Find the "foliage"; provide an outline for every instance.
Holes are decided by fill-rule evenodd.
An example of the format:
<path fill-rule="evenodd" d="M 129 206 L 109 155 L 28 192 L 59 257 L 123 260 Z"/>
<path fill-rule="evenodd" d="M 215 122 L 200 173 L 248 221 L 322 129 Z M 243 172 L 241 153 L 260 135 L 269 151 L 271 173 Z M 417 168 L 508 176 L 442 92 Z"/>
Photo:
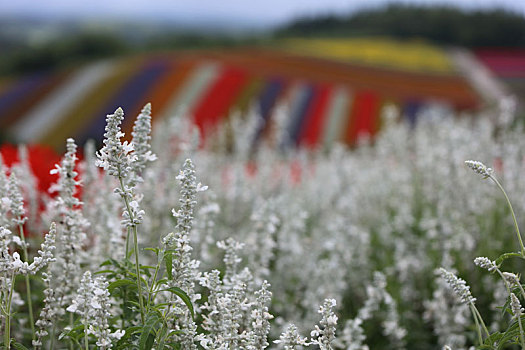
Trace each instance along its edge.
<path fill-rule="evenodd" d="M 284 26 L 276 32 L 280 36 L 291 36 L 322 37 L 331 36 L 338 37 L 371 35 L 386 36 L 403 39 L 422 38 L 439 44 L 472 47 L 525 47 L 525 18 L 520 14 L 500 9 L 469 11 L 450 6 L 432 6 L 405 4 L 391 4 L 383 7 L 359 11 L 348 15 L 341 15 L 337 14 L 324 16 L 300 18 L 291 23 Z"/>

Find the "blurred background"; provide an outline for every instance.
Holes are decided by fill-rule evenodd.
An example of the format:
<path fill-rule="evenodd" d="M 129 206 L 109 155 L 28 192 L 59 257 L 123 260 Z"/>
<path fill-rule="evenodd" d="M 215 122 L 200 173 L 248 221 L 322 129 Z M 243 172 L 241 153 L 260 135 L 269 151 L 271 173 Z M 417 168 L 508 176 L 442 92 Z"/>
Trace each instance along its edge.
<path fill-rule="evenodd" d="M 515 96 L 519 115 L 523 115 L 521 103 L 525 94 L 525 2 L 509 0 L 491 1 L 472 0 L 392 2 L 385 0 L 363 1 L 324 0 L 289 0 L 250 2 L 238 0 L 154 1 L 94 0 L 86 2 L 59 0 L 41 2 L 20 0 L 0 2 L 0 144 L 26 143 L 44 145 L 58 151 L 63 149 L 66 137 L 73 137 L 81 144 L 91 138 L 100 141 L 103 137 L 106 115 L 121 105 L 126 114 L 123 130 L 130 133 L 133 120 L 147 102 L 151 102 L 154 122 L 178 113 L 193 119 L 205 136 L 235 113 L 244 118 L 256 115 L 260 123 L 253 142 L 269 137 L 276 123 L 287 130 L 288 140 L 277 140 L 276 144 L 291 146 L 328 147 L 336 141 L 352 145 L 361 137 L 373 136 L 382 126 L 381 111 L 385 105 L 396 105 L 409 123 L 415 123 L 425 109 L 435 108 L 458 112 L 462 115 L 497 106 L 508 96 Z M 285 106 L 284 120 L 276 120 L 277 106 Z"/>

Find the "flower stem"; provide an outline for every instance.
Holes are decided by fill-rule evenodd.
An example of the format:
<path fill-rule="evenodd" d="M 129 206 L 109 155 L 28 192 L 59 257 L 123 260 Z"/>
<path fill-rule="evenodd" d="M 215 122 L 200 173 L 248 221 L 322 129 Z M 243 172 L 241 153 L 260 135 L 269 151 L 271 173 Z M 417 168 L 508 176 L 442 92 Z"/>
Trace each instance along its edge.
<path fill-rule="evenodd" d="M 520 338 L 521 346 L 522 350 L 525 350 L 525 340 L 524 335 L 523 328 L 521 320 L 521 316 L 519 315 L 517 315 L 518 325 L 519 323 L 520 334 Z"/>
<path fill-rule="evenodd" d="M 140 270 L 138 250 L 138 241 L 137 228 L 135 224 L 133 224 L 134 251 L 135 256 L 136 274 L 139 302 L 140 307 L 141 321 L 143 325 L 145 321 L 144 314 L 145 315 L 142 295 Z M 118 176 L 119 180 L 122 193 L 123 193 L 123 197 L 125 204 L 129 217 L 132 223 L 134 218 L 129 204 L 127 196 L 125 194 L 125 190 L 122 176 Z M 127 250 L 127 243 L 126 246 L 126 258 L 128 253 Z M 129 239 L 129 233 L 128 236 Z"/>
<path fill-rule="evenodd" d="M 89 344 L 88 333 L 87 324 L 86 320 L 83 321 L 84 325 L 84 344 L 85 350 L 89 350 Z"/>
<path fill-rule="evenodd" d="M 475 311 L 475 307 L 471 304 L 470 305 L 471 311 L 473 315 L 476 325 L 476 327 L 478 335 L 479 345 L 481 345 L 483 344 L 483 340 L 481 332 L 480 324 L 476 313 Z"/>
<path fill-rule="evenodd" d="M 11 284 L 7 302 L 7 306 L 5 318 L 4 342 L 4 344 L 5 350 L 9 350 L 11 341 L 10 337 L 11 315 L 11 309 L 12 297 L 14 293 L 15 276 L 14 271 L 11 276 Z"/>
<path fill-rule="evenodd" d="M 472 307 L 477 316 L 482 327 L 488 338 L 489 335 L 490 337 L 490 333 L 487 328 L 485 324 L 481 315 L 473 303 L 472 306 Z"/>
<path fill-rule="evenodd" d="M 32 339 L 35 340 L 35 335 L 34 320 L 32 302 L 32 298 L 30 282 L 28 274 L 25 274 L 25 281 L 26 285 L 27 299 L 29 318 L 29 322 L 31 327 L 32 335 Z M 19 224 L 20 237 L 23 244 L 23 249 L 24 261 L 28 263 L 28 254 L 23 225 Z"/>
<path fill-rule="evenodd" d="M 69 326 L 71 330 L 73 327 L 73 313 L 70 313 L 69 316 Z M 70 350 L 72 350 L 74 349 L 74 345 L 72 340 L 73 339 L 69 338 L 69 344 Z"/>
<path fill-rule="evenodd" d="M 510 295 L 511 291 L 509 284 L 506 280 L 503 274 L 499 268 L 496 268 L 497 273 L 499 274 L 502 279 L 504 283 L 508 294 Z"/>
<path fill-rule="evenodd" d="M 155 270 L 153 278 L 151 282 L 151 287 L 148 293 L 147 308 L 149 310 L 151 299 L 151 295 L 152 297 L 155 286 L 155 283 L 157 279 L 158 273 L 162 260 L 158 258 L 158 261 Z M 163 258 L 164 253 L 164 249 L 162 249 L 159 253 L 159 257 Z"/>
<path fill-rule="evenodd" d="M 139 301 L 141 316 L 142 325 L 145 321 L 144 318 L 144 309 L 142 293 L 140 271 L 139 259 L 138 250 L 138 245 L 137 230 L 136 226 L 133 226 L 134 244 L 135 256 L 135 260 L 137 279 L 137 284 Z"/>
<path fill-rule="evenodd" d="M 496 184 L 505 196 L 508 206 L 510 209 L 513 219 L 517 236 L 520 246 L 521 254 L 525 259 L 525 248 L 522 240 L 517 221 L 512 205 L 504 189 L 499 182 L 495 177 L 491 175 L 490 177 Z"/>
<path fill-rule="evenodd" d="M 128 227 L 127 230 L 126 236 L 125 253 L 125 260 L 129 259 L 128 258 L 129 250 L 129 243 L 131 232 L 131 231 Z"/>

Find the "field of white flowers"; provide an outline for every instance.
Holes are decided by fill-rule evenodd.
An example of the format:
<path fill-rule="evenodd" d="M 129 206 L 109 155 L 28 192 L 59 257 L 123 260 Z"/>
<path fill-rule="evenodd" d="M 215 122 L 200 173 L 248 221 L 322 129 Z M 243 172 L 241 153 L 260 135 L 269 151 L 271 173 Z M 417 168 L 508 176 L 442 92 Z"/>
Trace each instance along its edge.
<path fill-rule="evenodd" d="M 337 145 L 328 151 L 278 151 L 262 144 L 254 153 L 251 143 L 258 127 L 250 119 L 234 119 L 213 141 L 213 151 L 199 146 L 198 132 L 180 116 L 159 123 L 150 138 L 149 105 L 136 121 L 132 143 L 123 142 L 120 127 L 122 109 L 108 116 L 104 145 L 97 151 L 91 143 L 86 146 L 84 161 L 77 162 L 75 141 L 69 139 L 63 160 L 54 170 L 60 177 L 53 189 L 58 195 L 48 197 L 37 192 L 34 178 L 24 160 L 10 169 L 0 166 L 0 293 L 3 348 L 20 349 L 246 349 L 467 349 L 473 345 L 488 350 L 523 345 L 520 299 L 524 301 L 518 273 L 525 267 L 511 210 L 495 179 L 506 188 L 520 227 L 525 219 L 525 139 L 522 127 L 510 124 L 509 110 L 487 115 L 454 117 L 438 112 L 428 114 L 415 127 L 393 122 L 395 111 L 387 110 L 384 129 L 371 145 L 365 142 L 351 151 Z M 481 160 L 494 171 L 476 163 L 468 163 L 481 175 L 473 173 L 463 161 L 470 159 Z M 502 259 L 495 261 L 504 252 L 517 252 Z"/>

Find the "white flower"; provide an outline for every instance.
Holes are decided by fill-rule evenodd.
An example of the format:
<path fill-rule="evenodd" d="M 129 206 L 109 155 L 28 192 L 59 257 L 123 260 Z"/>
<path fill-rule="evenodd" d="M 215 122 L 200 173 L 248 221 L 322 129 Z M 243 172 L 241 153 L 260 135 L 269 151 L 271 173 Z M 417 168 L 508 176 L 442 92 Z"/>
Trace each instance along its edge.
<path fill-rule="evenodd" d="M 125 179 L 131 170 L 131 167 L 136 158 L 131 152 L 133 151 L 133 145 L 126 142 L 122 143 L 120 139 L 125 135 L 121 132 L 120 125 L 124 117 L 123 109 L 119 107 L 114 113 L 107 115 L 106 120 L 105 134 L 104 135 L 105 139 L 103 141 L 104 145 L 97 154 L 97 159 L 96 164 L 104 169 L 110 175 Z"/>
<path fill-rule="evenodd" d="M 465 164 L 475 172 L 479 174 L 485 178 L 491 177 L 493 173 L 493 169 L 488 167 L 479 161 L 468 160 L 464 162 L 466 163 Z"/>
<path fill-rule="evenodd" d="M 507 272 L 503 272 L 502 274 L 505 279 L 510 285 L 514 287 L 519 285 L 520 283 L 519 277 L 516 274 Z"/>
<path fill-rule="evenodd" d="M 477 300 L 471 295 L 470 288 L 463 279 L 459 278 L 452 273 L 443 268 L 440 268 L 440 272 L 442 277 L 456 293 L 460 298 L 462 302 L 472 304 Z"/>
<path fill-rule="evenodd" d="M 521 306 L 519 299 L 518 299 L 514 293 L 511 293 L 511 301 L 510 303 L 512 312 L 513 312 L 514 317 L 520 318 L 524 311 L 524 310 Z"/>
<path fill-rule="evenodd" d="M 125 335 L 125 331 L 123 330 L 118 330 L 114 332 L 109 335 L 114 339 L 119 340 Z"/>
<path fill-rule="evenodd" d="M 485 257 L 478 257 L 474 259 L 474 263 L 478 266 L 486 269 L 490 272 L 497 270 L 497 266 L 495 262 Z"/>
<path fill-rule="evenodd" d="M 208 188 L 208 186 L 203 185 L 199 182 L 197 185 L 196 190 L 196 192 L 203 192 L 207 190 Z"/>

